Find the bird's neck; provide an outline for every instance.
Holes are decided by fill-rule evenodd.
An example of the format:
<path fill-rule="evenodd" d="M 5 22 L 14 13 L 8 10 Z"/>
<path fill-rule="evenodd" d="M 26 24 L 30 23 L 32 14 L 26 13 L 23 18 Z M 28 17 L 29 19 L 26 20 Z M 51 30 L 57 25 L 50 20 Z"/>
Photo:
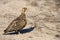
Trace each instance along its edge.
<path fill-rule="evenodd" d="M 24 19 L 26 19 L 26 14 L 25 13 L 21 13 L 21 16 L 20 14 L 19 18 Z"/>
<path fill-rule="evenodd" d="M 23 11 L 20 16 L 25 16 L 25 13 Z"/>

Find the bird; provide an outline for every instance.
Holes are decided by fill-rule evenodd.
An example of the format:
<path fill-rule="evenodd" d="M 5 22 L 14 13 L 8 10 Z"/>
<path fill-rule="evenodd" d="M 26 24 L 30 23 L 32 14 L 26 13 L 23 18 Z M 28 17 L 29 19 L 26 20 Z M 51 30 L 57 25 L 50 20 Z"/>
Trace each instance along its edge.
<path fill-rule="evenodd" d="M 13 20 L 12 21 L 4 31 L 4 34 L 10 32 L 14 32 L 12 31 L 17 32 L 18 32 L 18 31 L 23 29 L 26 25 L 27 24 L 26 15 L 25 13 L 27 9 L 28 8 L 24 7 L 22 9 L 21 15 L 18 15 L 20 16 Z"/>

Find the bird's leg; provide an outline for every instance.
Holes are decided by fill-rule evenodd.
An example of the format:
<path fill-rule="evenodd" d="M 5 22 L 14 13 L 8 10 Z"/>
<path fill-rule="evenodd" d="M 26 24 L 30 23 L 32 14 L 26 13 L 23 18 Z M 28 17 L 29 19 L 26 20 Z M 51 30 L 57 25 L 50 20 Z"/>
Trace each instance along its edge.
<path fill-rule="evenodd" d="M 20 33 L 16 30 L 15 33 L 18 34 Z"/>

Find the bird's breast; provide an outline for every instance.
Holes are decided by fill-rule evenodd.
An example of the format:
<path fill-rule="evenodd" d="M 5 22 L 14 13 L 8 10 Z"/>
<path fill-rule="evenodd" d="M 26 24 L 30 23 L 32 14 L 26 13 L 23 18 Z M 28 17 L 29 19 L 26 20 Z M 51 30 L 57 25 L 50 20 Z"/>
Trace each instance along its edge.
<path fill-rule="evenodd" d="M 22 27 L 26 25 L 26 21 L 24 20 L 20 20 L 22 21 L 19 21 L 17 25 L 20 25 L 18 26 Z"/>

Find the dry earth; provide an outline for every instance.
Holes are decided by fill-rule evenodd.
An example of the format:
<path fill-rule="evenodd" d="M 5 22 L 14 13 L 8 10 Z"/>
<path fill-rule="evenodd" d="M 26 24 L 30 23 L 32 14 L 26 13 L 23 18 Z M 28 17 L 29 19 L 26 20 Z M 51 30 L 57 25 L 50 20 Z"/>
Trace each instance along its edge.
<path fill-rule="evenodd" d="M 60 40 L 60 0 L 0 0 L 0 40 Z M 28 20 L 27 18 L 27 22 L 28 22 L 26 26 L 21 32 L 22 33 L 15 35 L 17 34 L 7 35 L 3 35 L 4 31 L 3 33 L 4 29 L 6 29 L 11 22 L 13 20 L 18 17 L 21 13 L 21 9 L 24 7 L 27 7 L 28 9 L 26 13 L 26 17 L 30 19 Z M 36 22 L 36 28 L 35 29 L 33 28 L 34 26 L 33 22 Z M 29 20 L 30 20 L 30 21 L 29 22 Z"/>

